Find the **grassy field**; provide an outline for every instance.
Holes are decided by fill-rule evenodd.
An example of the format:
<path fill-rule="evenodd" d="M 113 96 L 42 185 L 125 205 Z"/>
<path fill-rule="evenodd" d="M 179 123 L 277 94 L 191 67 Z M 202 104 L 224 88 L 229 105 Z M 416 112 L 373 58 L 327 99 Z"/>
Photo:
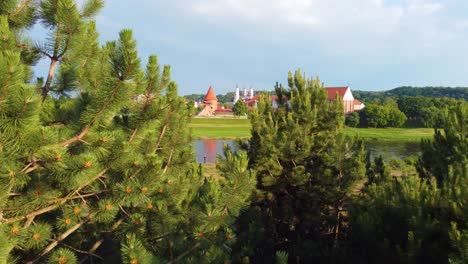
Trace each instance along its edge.
<path fill-rule="evenodd" d="M 392 141 L 420 141 L 422 138 L 427 139 L 432 138 L 434 131 L 432 128 L 353 128 L 345 127 L 345 133 L 351 136 L 357 135 L 364 139 L 370 139 Z"/>
<path fill-rule="evenodd" d="M 193 130 L 193 133 L 196 138 L 227 139 L 244 138 L 250 137 L 250 123 L 248 119 L 244 118 L 194 118 L 190 126 Z"/>
<path fill-rule="evenodd" d="M 193 130 L 193 134 L 197 138 L 227 139 L 242 138 L 248 138 L 250 135 L 250 124 L 248 119 L 242 118 L 194 118 L 190 126 Z M 429 128 L 350 128 L 346 127 L 344 132 L 351 136 L 358 135 L 364 139 L 371 139 L 391 141 L 418 141 L 422 138 L 430 138 L 433 136 L 434 130 Z"/>

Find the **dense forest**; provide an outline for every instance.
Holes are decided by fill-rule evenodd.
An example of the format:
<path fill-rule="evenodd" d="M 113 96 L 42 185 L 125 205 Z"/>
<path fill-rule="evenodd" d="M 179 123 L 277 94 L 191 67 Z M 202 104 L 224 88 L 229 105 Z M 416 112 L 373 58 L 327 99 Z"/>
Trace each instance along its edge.
<path fill-rule="evenodd" d="M 0 263 L 127 263 L 131 264 L 176 263 L 466 263 L 468 255 L 468 104 L 464 100 L 446 99 L 455 102 L 441 111 L 433 139 L 421 141 L 422 154 L 408 164 L 415 171 L 414 175 L 392 176 L 389 165 L 380 157 L 371 160 L 362 140 L 345 136 L 343 106 L 340 100 L 329 101 L 319 78 L 308 78 L 302 71 L 288 72 L 287 85 L 277 84 L 274 92 L 278 97 L 278 109 L 273 109 L 269 95 L 260 96 L 257 108 L 250 111 L 251 137 L 247 140 L 239 140 L 240 150 L 234 153 L 227 145 L 216 164 L 217 175 L 206 176 L 202 164 L 196 164 L 189 125 L 195 111 L 178 92 L 177 83 L 172 79 L 170 65 L 160 65 L 156 55 L 151 55 L 143 66 L 131 29 L 122 30 L 113 42 L 100 43 L 94 19 L 105 2 L 101 0 L 76 1 L 72 0 L 45 0 L 35 1 L 5 0 L 0 3 L 0 206 Z M 392 124 L 402 124 L 403 114 L 418 110 L 411 98 L 422 96 L 407 96 L 376 103 L 375 112 L 390 116 Z M 39 24 L 48 31 L 41 40 L 28 38 L 26 29 Z M 34 64 L 43 59 L 51 65 L 43 78 L 34 79 Z"/>
<path fill-rule="evenodd" d="M 353 95 L 355 98 L 364 102 L 370 102 L 376 100 L 384 101 L 386 98 L 393 97 L 397 98 L 407 96 L 420 96 L 432 98 L 441 98 L 443 97 L 468 100 L 468 87 L 418 87 L 404 86 L 385 91 L 367 91 L 353 90 Z"/>

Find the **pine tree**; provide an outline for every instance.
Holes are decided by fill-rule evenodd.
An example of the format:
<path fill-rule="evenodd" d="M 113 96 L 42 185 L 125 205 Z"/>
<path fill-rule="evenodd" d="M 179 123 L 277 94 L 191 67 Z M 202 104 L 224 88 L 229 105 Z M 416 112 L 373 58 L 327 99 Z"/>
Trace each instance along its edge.
<path fill-rule="evenodd" d="M 368 262 L 395 263 L 466 263 L 468 239 L 467 235 L 468 211 L 467 204 L 468 200 L 467 147 L 467 133 L 466 126 L 468 115 L 466 104 L 447 110 L 443 131 L 436 130 L 433 141 L 423 141 L 419 167 L 421 177 L 414 176 L 398 178 L 381 177 L 386 174 L 384 162 L 376 159 L 376 168 L 384 168 L 375 170 L 369 175 L 376 175 L 363 192 L 354 202 L 350 214 L 350 228 L 347 261 L 358 263 Z"/>
<path fill-rule="evenodd" d="M 99 45 L 95 22 L 90 19 L 102 5 L 102 0 L 87 0 L 80 9 L 72 0 L 40 0 L 39 9 L 35 11 L 40 21 L 50 29 L 52 37 L 44 48 L 24 44 L 19 28 L 31 25 L 32 3 L 27 1 L 4 1 L 0 6 L 0 113 L 0 185 L 4 191 L 0 193 L 0 259 L 2 263 L 47 261 L 53 263 L 74 263 L 104 259 L 108 261 L 131 263 L 192 262 L 209 259 L 217 262 L 228 258 L 230 245 L 234 239 L 231 224 L 244 205 L 252 187 L 253 172 L 247 169 L 247 154 L 233 154 L 226 149 L 226 159 L 220 161 L 221 179 L 206 179 L 194 163 L 194 152 L 191 145 L 192 139 L 187 125 L 193 115 L 192 108 L 187 105 L 184 98 L 177 96 L 177 84 L 171 80 L 169 66 L 160 67 L 156 56 L 150 56 L 145 71 L 142 70 L 131 30 L 121 30 L 118 40 Z M 28 54 L 41 54 L 51 60 L 51 66 L 46 81 L 28 84 L 32 63 Z M 28 12 L 21 21 L 15 17 L 17 11 Z"/>
<path fill-rule="evenodd" d="M 466 168 L 462 167 L 468 163 L 468 104 L 464 103 L 446 110 L 444 117 L 443 131 L 436 128 L 433 140 L 422 140 L 422 154 L 417 167 L 421 177 L 426 178 L 435 177 L 440 184 L 446 181 L 450 166 L 455 166 L 462 173 L 466 173 Z"/>
<path fill-rule="evenodd" d="M 332 258 L 339 251 L 343 225 L 346 221 L 345 205 L 357 180 L 364 177 L 365 169 L 365 157 L 362 142 L 352 140 L 344 136 L 342 130 L 344 117 L 341 100 L 328 101 L 324 88 L 318 79 L 306 79 L 299 70 L 293 75 L 289 73 L 288 78 L 289 90 L 280 85 L 275 88 L 278 99 L 278 109 L 273 109 L 270 98 L 262 95 L 257 108 L 251 114 L 252 138 L 243 146 L 248 150 L 251 168 L 255 168 L 258 176 L 257 189 L 250 210 L 240 218 L 240 224 L 243 228 L 240 233 L 242 243 L 239 244 L 239 261 L 248 255 L 253 263 L 274 262 L 275 251 L 287 252 L 290 261 L 306 263 L 318 256 L 326 256 Z"/>

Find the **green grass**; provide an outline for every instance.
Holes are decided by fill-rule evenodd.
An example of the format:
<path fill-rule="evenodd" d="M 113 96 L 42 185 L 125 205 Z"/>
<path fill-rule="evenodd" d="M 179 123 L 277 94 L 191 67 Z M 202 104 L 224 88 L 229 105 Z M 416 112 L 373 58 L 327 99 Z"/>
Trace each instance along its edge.
<path fill-rule="evenodd" d="M 434 131 L 432 128 L 352 128 L 346 127 L 344 132 L 348 135 L 352 136 L 357 135 L 364 139 L 370 139 L 392 141 L 420 141 L 422 138 L 427 139 L 432 138 Z"/>
<path fill-rule="evenodd" d="M 197 138 L 227 139 L 242 138 L 246 138 L 250 137 L 250 123 L 248 119 L 244 118 L 194 118 L 190 126 L 193 130 L 193 135 Z"/>
<path fill-rule="evenodd" d="M 196 138 L 228 139 L 241 138 L 246 138 L 250 137 L 250 123 L 248 119 L 242 118 L 195 118 L 190 125 Z M 345 130 L 346 134 L 351 136 L 358 135 L 365 140 L 370 139 L 390 141 L 398 141 L 402 142 L 413 141 L 418 141 L 422 138 L 432 138 L 434 130 L 430 128 L 352 128 L 346 127 Z"/>

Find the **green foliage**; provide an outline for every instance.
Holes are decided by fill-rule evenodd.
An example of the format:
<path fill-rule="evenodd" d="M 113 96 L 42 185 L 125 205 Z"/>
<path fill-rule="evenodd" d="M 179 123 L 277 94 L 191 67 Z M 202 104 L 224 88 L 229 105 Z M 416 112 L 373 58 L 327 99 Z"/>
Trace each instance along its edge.
<path fill-rule="evenodd" d="M 468 211 L 466 207 L 468 199 L 467 183 L 468 179 L 467 166 L 467 140 L 466 123 L 468 115 L 466 104 L 447 112 L 444 127 L 444 133 L 437 130 L 433 141 L 423 140 L 422 145 L 423 152 L 417 166 L 421 177 L 413 176 L 399 178 L 381 177 L 381 175 L 389 175 L 385 171 L 386 164 L 376 158 L 374 169 L 368 165 L 368 175 L 373 176 L 369 178 L 368 186 L 364 189 L 361 195 L 355 199 L 350 211 L 350 230 L 346 258 L 347 262 L 358 263 L 371 263 L 375 262 L 386 263 L 463 263 L 466 259 Z"/>
<path fill-rule="evenodd" d="M 415 87 L 405 86 L 396 88 L 386 91 L 358 91 L 360 90 L 353 91 L 353 96 L 361 101 L 370 102 L 376 99 L 383 101 L 389 97 L 396 97 L 398 98 L 406 96 L 411 97 L 416 97 L 418 96 L 432 98 L 441 98 L 443 97 L 468 100 L 468 87 Z"/>
<path fill-rule="evenodd" d="M 65 248 L 60 248 L 52 253 L 49 259 L 49 263 L 60 263 L 75 264 L 79 263 L 77 258 L 74 253 L 70 250 Z"/>
<path fill-rule="evenodd" d="M 131 30 L 122 30 L 117 40 L 101 46 L 98 41 L 95 22 L 91 21 L 104 2 L 97 0 L 85 1 L 80 9 L 73 0 L 47 0 L 39 2 L 38 17 L 40 22 L 48 28 L 50 36 L 44 45 L 32 46 L 23 44 L 14 27 L 19 26 L 12 14 L 19 1 L 9 1 L 0 3 L 0 114 L 0 186 L 3 190 L 0 194 L 0 262 L 46 261 L 53 263 L 93 262 L 99 257 L 112 261 L 133 263 L 178 262 L 220 262 L 229 259 L 230 246 L 235 240 L 232 223 L 245 205 L 254 185 L 255 173 L 247 168 L 248 162 L 246 153 L 233 154 L 226 149 L 226 159 L 219 161 L 220 179 L 206 178 L 194 163 L 191 132 L 188 127 L 194 111 L 177 92 L 177 84 L 171 80 L 169 66 L 160 67 L 156 56 L 150 56 L 145 70 L 142 69 Z M 40 53 L 52 62 L 45 83 L 28 83 L 32 60 L 26 58 L 24 51 Z M 25 1 L 25 11 L 32 2 Z"/>
<path fill-rule="evenodd" d="M 248 108 L 246 104 L 245 104 L 243 100 L 238 100 L 234 105 L 232 109 L 234 115 L 239 116 L 246 115 L 248 110 Z"/>
<path fill-rule="evenodd" d="M 288 262 L 288 253 L 287 253 L 283 251 L 280 251 L 276 252 L 276 264 L 287 264 Z"/>
<path fill-rule="evenodd" d="M 401 127 L 405 123 L 407 119 L 404 113 L 399 110 L 397 105 L 392 99 L 384 104 L 373 104 L 371 103 L 367 104 L 365 109 L 361 113 L 364 126 L 379 128 L 386 127 Z"/>
<path fill-rule="evenodd" d="M 277 109 L 273 109 L 269 96 L 261 96 L 257 108 L 251 114 L 252 138 L 242 146 L 248 151 L 251 167 L 257 170 L 257 187 L 250 210 L 243 214 L 239 220 L 240 225 L 238 251 L 234 260 L 241 262 L 247 255 L 252 263 L 272 263 L 276 252 L 282 251 L 288 254 L 289 259 L 306 263 L 318 256 L 332 257 L 338 254 L 340 241 L 343 237 L 341 231 L 346 217 L 343 213 L 343 209 L 358 179 L 362 179 L 365 173 L 363 144 L 360 140 L 351 140 L 343 135 L 342 130 L 344 115 L 340 100 L 328 101 L 325 90 L 319 79 L 307 79 L 298 70 L 294 75 L 290 72 L 288 76 L 289 89 L 276 85 L 276 92 L 279 99 Z"/>
<path fill-rule="evenodd" d="M 359 113 L 357 112 L 353 112 L 346 116 L 345 121 L 345 125 L 351 127 L 355 127 L 359 125 L 360 121 Z"/>
<path fill-rule="evenodd" d="M 422 154 L 418 166 L 418 170 L 422 178 L 430 178 L 435 177 L 440 184 L 445 182 L 450 168 L 455 166 L 453 169 L 460 173 L 466 173 L 468 160 L 468 102 L 453 108 L 449 111 L 445 111 L 444 120 L 445 118 L 443 133 L 440 129 L 435 129 L 434 140 L 422 140 Z"/>
<path fill-rule="evenodd" d="M 216 95 L 219 104 L 223 104 L 228 103 L 233 101 L 234 96 L 234 92 L 228 92 L 225 94 L 220 94 Z M 205 94 L 192 94 L 183 96 L 189 100 L 197 102 L 202 102 L 205 96 Z"/>

